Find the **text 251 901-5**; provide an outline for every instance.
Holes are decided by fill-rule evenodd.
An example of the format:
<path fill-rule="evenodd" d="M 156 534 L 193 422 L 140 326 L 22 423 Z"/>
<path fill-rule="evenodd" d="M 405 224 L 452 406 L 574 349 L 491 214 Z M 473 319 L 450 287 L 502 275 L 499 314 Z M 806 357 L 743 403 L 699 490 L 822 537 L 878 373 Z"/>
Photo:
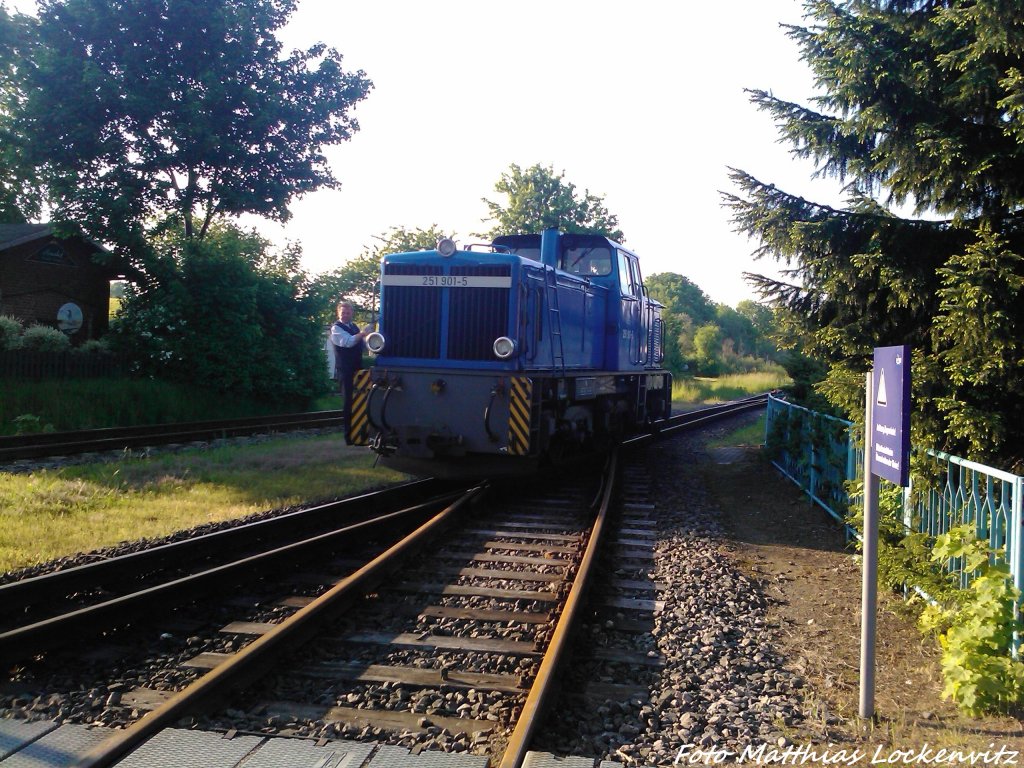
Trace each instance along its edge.
<path fill-rule="evenodd" d="M 468 277 L 462 276 L 427 275 L 422 276 L 422 286 L 428 286 L 451 287 L 465 287 L 469 285 Z"/>

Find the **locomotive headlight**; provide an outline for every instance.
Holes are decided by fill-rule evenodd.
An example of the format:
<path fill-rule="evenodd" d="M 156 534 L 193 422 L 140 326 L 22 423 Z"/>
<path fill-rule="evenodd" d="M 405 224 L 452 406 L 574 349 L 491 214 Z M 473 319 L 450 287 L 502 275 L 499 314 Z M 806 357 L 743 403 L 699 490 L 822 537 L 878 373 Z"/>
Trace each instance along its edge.
<path fill-rule="evenodd" d="M 493 350 L 495 355 L 500 359 L 507 359 L 512 357 L 516 351 L 516 345 L 515 341 L 507 337 L 502 336 L 496 339 L 493 344 Z"/>
<path fill-rule="evenodd" d="M 442 238 L 437 242 L 436 247 L 437 252 L 443 257 L 447 258 L 452 256 L 457 250 L 455 241 L 449 238 Z"/>
<path fill-rule="evenodd" d="M 375 331 L 366 336 L 365 341 L 367 347 L 371 353 L 376 354 L 380 353 L 385 346 L 385 338 L 380 332 Z"/>

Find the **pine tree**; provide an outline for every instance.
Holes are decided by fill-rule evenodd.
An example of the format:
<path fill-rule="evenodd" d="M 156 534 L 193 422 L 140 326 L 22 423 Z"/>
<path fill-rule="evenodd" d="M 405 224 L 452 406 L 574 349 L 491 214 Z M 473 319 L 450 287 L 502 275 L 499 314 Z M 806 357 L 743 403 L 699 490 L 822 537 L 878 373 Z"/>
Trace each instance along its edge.
<path fill-rule="evenodd" d="M 787 321 L 810 353 L 831 365 L 822 389 L 834 403 L 855 414 L 859 386 L 874 346 L 909 343 L 914 347 L 914 442 L 1006 465 L 1021 462 L 1024 443 L 1024 373 L 1018 340 L 1024 332 L 1024 303 L 1019 292 L 1024 278 L 1024 22 L 1023 6 L 998 0 L 809 0 L 805 5 L 807 26 L 788 26 L 821 91 L 809 107 L 781 100 L 766 91 L 751 91 L 752 102 L 772 115 L 796 156 L 814 161 L 820 174 L 843 181 L 847 197 L 843 209 L 816 204 L 735 169 L 731 175 L 740 192 L 725 196 L 738 230 L 761 239 L 757 253 L 786 263 L 786 281 L 749 275 L 766 299 L 786 310 Z"/>

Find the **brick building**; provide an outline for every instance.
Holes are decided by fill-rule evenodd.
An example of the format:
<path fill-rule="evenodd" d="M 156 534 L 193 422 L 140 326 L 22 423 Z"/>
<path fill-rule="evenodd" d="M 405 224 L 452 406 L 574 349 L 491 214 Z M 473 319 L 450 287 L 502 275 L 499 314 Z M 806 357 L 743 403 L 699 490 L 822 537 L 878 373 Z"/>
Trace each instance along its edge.
<path fill-rule="evenodd" d="M 119 277 L 116 266 L 104 266 L 93 259 L 98 254 L 106 256 L 105 263 L 114 263 L 108 251 L 92 241 L 82 237 L 57 238 L 48 224 L 0 224 L 0 315 L 10 315 L 23 321 L 26 326 L 35 324 L 56 327 L 68 333 L 75 344 L 102 336 L 108 327 L 110 281 Z"/>

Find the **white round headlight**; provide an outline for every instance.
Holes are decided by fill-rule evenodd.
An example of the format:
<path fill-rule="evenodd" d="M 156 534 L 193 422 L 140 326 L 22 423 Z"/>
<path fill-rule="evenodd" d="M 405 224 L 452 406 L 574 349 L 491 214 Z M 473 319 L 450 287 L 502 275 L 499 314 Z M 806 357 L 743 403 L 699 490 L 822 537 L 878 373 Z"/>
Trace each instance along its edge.
<path fill-rule="evenodd" d="M 457 249 L 455 241 L 449 238 L 442 238 L 437 242 L 436 249 L 441 256 L 446 258 L 451 256 L 455 253 Z"/>
<path fill-rule="evenodd" d="M 516 350 L 516 343 L 512 339 L 503 336 L 496 339 L 493 344 L 493 350 L 495 355 L 500 359 L 507 359 L 513 356 Z"/>
<path fill-rule="evenodd" d="M 367 335 L 365 339 L 366 345 L 370 352 L 377 354 L 385 347 L 385 337 L 380 333 L 375 331 Z"/>

